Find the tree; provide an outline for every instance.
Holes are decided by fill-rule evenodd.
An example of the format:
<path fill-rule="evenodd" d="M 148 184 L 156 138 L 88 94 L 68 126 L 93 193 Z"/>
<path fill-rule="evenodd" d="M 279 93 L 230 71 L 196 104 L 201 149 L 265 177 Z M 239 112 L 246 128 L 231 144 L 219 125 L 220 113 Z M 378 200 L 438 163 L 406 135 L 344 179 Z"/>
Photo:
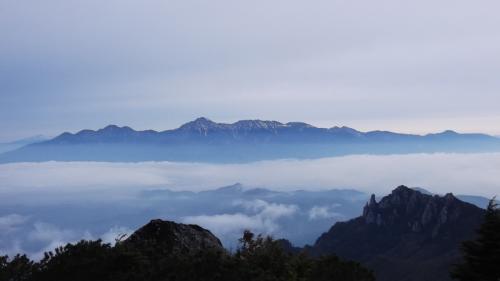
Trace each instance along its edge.
<path fill-rule="evenodd" d="M 260 235 L 256 236 L 249 231 L 245 231 L 240 241 L 240 247 L 236 253 L 234 258 L 238 261 L 237 272 L 237 280 L 254 280 L 277 281 L 281 280 L 292 281 L 332 281 L 336 280 L 349 281 L 371 281 L 375 280 L 373 272 L 363 267 L 357 262 L 344 261 L 335 256 L 326 256 L 315 258 L 308 256 L 304 253 L 295 254 L 284 250 L 282 243 L 269 237 L 264 237 Z"/>
<path fill-rule="evenodd" d="M 21 255 L 17 254 L 11 261 L 7 256 L 0 257 L 0 281 L 24 281 L 31 280 L 37 268 L 35 263 L 29 259 L 26 255 Z"/>
<path fill-rule="evenodd" d="M 464 255 L 464 260 L 462 264 L 456 266 L 451 273 L 452 278 L 462 281 L 496 281 L 500 280 L 500 210 L 493 198 L 489 204 L 485 216 L 484 221 L 478 231 L 478 236 L 476 240 L 463 242 L 462 249 Z"/>
<path fill-rule="evenodd" d="M 336 257 L 313 258 L 304 253 L 294 253 L 286 250 L 279 240 L 245 231 L 240 241 L 240 246 L 234 254 L 216 249 L 209 249 L 187 252 L 169 251 L 158 251 L 158 244 L 154 241 L 150 243 L 141 243 L 140 246 L 124 243 L 119 239 L 114 247 L 100 240 L 92 241 L 83 240 L 75 244 L 68 244 L 46 253 L 44 258 L 38 262 L 33 262 L 24 255 L 17 255 L 11 260 L 5 256 L 0 256 L 0 281 L 86 281 L 90 280 L 109 281 L 230 281 L 238 280 L 243 281 L 330 281 L 334 280 L 351 281 L 373 281 L 373 274 L 356 263 L 343 261 Z"/>
<path fill-rule="evenodd" d="M 312 267 L 308 280 L 321 281 L 341 280 L 348 281 L 346 280 L 367 281 L 374 281 L 375 279 L 373 272 L 363 267 L 358 263 L 350 261 L 343 261 L 336 256 L 323 256 L 316 260 Z"/>
<path fill-rule="evenodd" d="M 240 240 L 240 247 L 235 254 L 235 258 L 238 265 L 237 270 L 239 280 L 293 280 L 293 269 L 290 264 L 291 256 L 282 249 L 278 242 L 269 237 L 264 237 L 261 235 L 256 236 L 251 232 L 246 230 Z"/>

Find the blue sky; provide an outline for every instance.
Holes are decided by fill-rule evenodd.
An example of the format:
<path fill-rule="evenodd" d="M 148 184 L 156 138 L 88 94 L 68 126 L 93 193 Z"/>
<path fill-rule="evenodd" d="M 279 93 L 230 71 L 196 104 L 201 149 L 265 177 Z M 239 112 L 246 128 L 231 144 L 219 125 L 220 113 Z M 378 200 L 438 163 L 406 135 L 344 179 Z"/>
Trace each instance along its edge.
<path fill-rule="evenodd" d="M 87 128 L 99 128 L 111 123 L 142 129 L 169 129 L 200 116 L 226 122 L 250 118 L 273 119 L 283 121 L 303 121 L 321 126 L 348 125 L 362 130 L 379 129 L 422 133 L 450 129 L 500 134 L 500 78 L 500 34 L 498 30 L 500 5 L 498 1 L 431 0 L 415 1 L 386 0 L 376 1 L 229 1 L 169 1 L 91 0 L 65 1 L 61 0 L 31 1 L 0 0 L 0 141 L 40 134 L 50 135 Z"/>

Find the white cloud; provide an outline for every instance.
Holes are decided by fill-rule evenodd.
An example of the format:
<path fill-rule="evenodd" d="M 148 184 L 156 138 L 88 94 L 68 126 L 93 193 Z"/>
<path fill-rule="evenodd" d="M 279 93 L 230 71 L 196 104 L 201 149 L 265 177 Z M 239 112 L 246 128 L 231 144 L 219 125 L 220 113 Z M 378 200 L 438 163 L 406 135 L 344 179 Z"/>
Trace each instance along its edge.
<path fill-rule="evenodd" d="M 233 204 L 237 206 L 243 206 L 246 210 L 251 211 L 258 214 L 263 217 L 274 219 L 285 216 L 289 216 L 293 214 L 298 211 L 298 207 L 294 205 L 290 205 L 273 203 L 269 203 L 265 201 L 260 199 L 249 201 L 235 201 Z"/>
<path fill-rule="evenodd" d="M 310 209 L 308 213 L 310 221 L 311 220 L 322 219 L 337 218 L 341 218 L 344 216 L 340 214 L 333 211 L 331 210 L 335 208 L 335 206 L 315 206 Z"/>
<path fill-rule="evenodd" d="M 218 236 L 224 239 L 231 241 L 231 237 L 236 237 L 241 234 L 243 230 L 248 229 L 254 232 L 270 235 L 279 230 L 279 225 L 277 220 L 284 217 L 289 217 L 295 214 L 300 209 L 296 206 L 292 205 L 269 203 L 263 200 L 254 200 L 252 201 L 237 201 L 234 205 L 243 206 L 250 214 L 237 213 L 233 214 L 202 215 L 198 216 L 189 216 L 182 219 L 185 223 L 197 224 L 213 231 Z"/>
<path fill-rule="evenodd" d="M 189 216 L 182 219 L 183 223 L 193 224 L 197 224 L 213 231 L 222 235 L 227 235 L 228 233 L 239 232 L 245 229 L 251 229 L 255 231 L 261 231 L 265 230 L 270 231 L 274 230 L 276 226 L 272 221 L 263 220 L 258 216 L 250 216 L 245 214 L 239 213 L 233 214 L 204 215 L 194 216 Z"/>
<path fill-rule="evenodd" d="M 356 155 L 341 157 L 307 160 L 288 160 L 266 161 L 243 164 L 213 164 L 160 162 L 126 163 L 62 162 L 0 164 L 0 193 L 5 200 L 16 195 L 16 200 L 41 200 L 45 197 L 49 200 L 74 200 L 73 192 L 82 196 L 92 196 L 97 200 L 114 200 L 143 189 L 153 187 L 160 187 L 175 190 L 189 190 L 196 191 L 216 188 L 240 182 L 247 186 L 255 186 L 281 190 L 338 188 L 351 188 L 380 195 L 386 194 L 401 184 L 417 187 L 422 187 L 437 193 L 469 194 L 490 197 L 500 194 L 500 178 L 498 172 L 500 165 L 500 153 L 485 153 L 481 154 L 422 154 L 400 155 Z"/>

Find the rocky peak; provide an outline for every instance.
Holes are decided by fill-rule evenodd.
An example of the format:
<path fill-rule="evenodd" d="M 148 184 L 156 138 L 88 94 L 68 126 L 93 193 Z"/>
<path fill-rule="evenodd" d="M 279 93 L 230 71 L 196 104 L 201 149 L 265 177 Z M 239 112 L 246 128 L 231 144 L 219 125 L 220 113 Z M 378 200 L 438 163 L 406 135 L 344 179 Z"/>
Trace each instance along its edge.
<path fill-rule="evenodd" d="M 369 206 L 373 206 L 377 205 L 376 198 L 375 200 L 375 196 L 373 193 L 370 198 L 370 200 L 368 204 Z"/>
<path fill-rule="evenodd" d="M 375 224 L 379 226 L 397 226 L 402 229 L 407 228 L 414 232 L 422 231 L 425 229 L 432 229 L 433 232 L 438 232 L 442 224 L 455 222 L 463 208 L 469 207 L 467 203 L 459 201 L 453 194 L 449 193 L 442 197 L 436 195 L 434 196 L 424 194 L 416 190 L 401 185 L 392 191 L 390 195 L 384 197 L 377 203 L 373 194 L 363 210 L 363 218 L 366 224 Z"/>
<path fill-rule="evenodd" d="M 187 129 L 200 128 L 207 128 L 212 127 L 217 125 L 218 124 L 209 119 L 204 117 L 200 117 L 190 122 L 186 123 L 179 128 L 183 128 Z"/>
<path fill-rule="evenodd" d="M 138 249 L 146 249 L 152 246 L 157 249 L 159 253 L 165 254 L 182 253 L 192 253 L 197 251 L 210 249 L 224 251 L 220 240 L 209 231 L 197 225 L 180 224 L 170 221 L 165 221 L 160 219 L 150 220 L 150 222 L 139 229 L 124 241 L 124 243 Z"/>
<path fill-rule="evenodd" d="M 376 201 L 375 196 L 376 195 L 372 194 L 369 201 L 365 206 L 363 210 L 363 216 L 367 224 L 368 223 L 375 223 L 377 222 L 377 218 L 378 216 L 380 221 L 380 216 L 378 213 L 378 204 Z"/>
<path fill-rule="evenodd" d="M 184 131 L 190 131 L 198 133 L 203 135 L 207 135 L 209 131 L 217 128 L 218 124 L 204 117 L 201 117 L 194 120 L 183 125 L 179 128 L 179 130 Z"/>
<path fill-rule="evenodd" d="M 185 124 L 180 127 L 179 130 L 184 131 L 189 131 L 198 133 L 202 135 L 208 135 L 211 131 L 213 132 L 218 130 L 223 131 L 231 135 L 239 133 L 237 132 L 242 132 L 246 133 L 254 131 L 267 131 L 275 133 L 280 128 L 285 127 L 285 125 L 277 121 L 249 120 L 241 120 L 231 124 L 220 123 L 216 123 L 206 118 L 202 117 L 195 120 Z"/>
<path fill-rule="evenodd" d="M 460 243 L 473 237 L 484 216 L 484 210 L 473 205 L 460 201 L 450 193 L 444 196 L 428 195 L 404 186 L 400 186 L 377 202 L 373 194 L 365 206 L 362 216 L 345 222 L 338 222 L 319 238 L 311 249 L 313 255 L 335 254 L 341 257 L 361 262 L 374 270 L 377 280 L 396 281 L 449 280 L 449 267 L 460 259 Z"/>

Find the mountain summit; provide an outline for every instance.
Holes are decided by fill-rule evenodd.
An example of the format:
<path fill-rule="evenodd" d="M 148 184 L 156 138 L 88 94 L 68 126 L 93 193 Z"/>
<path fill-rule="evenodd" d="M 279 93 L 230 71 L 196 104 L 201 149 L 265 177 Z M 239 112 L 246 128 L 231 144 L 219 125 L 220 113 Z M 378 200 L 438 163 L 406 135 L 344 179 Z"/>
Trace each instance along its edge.
<path fill-rule="evenodd" d="M 459 249 L 461 242 L 473 238 L 476 230 L 482 221 L 485 211 L 473 205 L 461 201 L 450 193 L 442 197 L 427 195 L 401 185 L 377 203 L 374 194 L 364 208 L 362 216 L 349 221 L 336 223 L 328 232 L 321 235 L 312 248 L 312 252 L 317 255 L 334 253 L 344 258 L 358 261 L 375 270 L 378 281 L 431 281 L 449 280 L 449 270 L 452 264 L 459 262 L 461 257 Z"/>
<path fill-rule="evenodd" d="M 187 123 L 183 125 L 178 129 L 181 131 L 194 131 L 205 135 L 211 130 L 221 129 L 220 125 L 206 118 L 202 117 L 200 117 L 193 121 Z"/>

